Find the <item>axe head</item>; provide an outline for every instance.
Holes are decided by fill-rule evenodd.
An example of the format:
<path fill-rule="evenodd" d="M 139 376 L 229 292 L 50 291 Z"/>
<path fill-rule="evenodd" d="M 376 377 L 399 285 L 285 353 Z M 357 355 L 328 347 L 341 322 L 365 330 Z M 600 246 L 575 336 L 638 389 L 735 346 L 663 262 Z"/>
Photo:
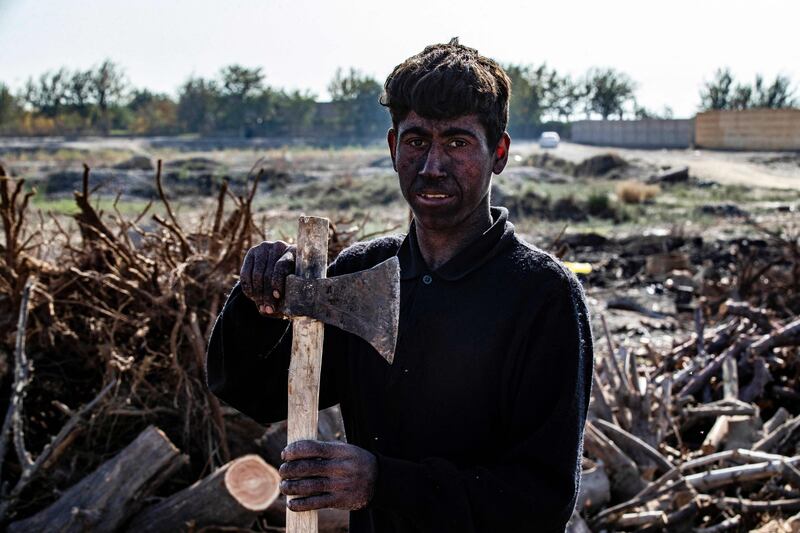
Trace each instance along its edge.
<path fill-rule="evenodd" d="M 282 313 L 289 316 L 307 316 L 354 334 L 369 342 L 388 363 L 392 364 L 397 339 L 399 316 L 400 270 L 398 257 L 393 257 L 368 270 L 328 278 L 306 279 L 293 275 L 286 277 L 286 299 Z"/>

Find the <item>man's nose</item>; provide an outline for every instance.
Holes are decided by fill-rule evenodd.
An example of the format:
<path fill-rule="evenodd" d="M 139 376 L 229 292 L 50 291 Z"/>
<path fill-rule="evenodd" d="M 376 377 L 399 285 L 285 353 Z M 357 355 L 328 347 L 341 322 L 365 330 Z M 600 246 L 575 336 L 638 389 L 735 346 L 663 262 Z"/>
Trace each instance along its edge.
<path fill-rule="evenodd" d="M 423 167 L 419 173 L 420 176 L 430 178 L 442 178 L 446 176 L 446 160 L 447 156 L 442 148 L 435 144 L 432 144 L 427 152 L 423 166 Z"/>

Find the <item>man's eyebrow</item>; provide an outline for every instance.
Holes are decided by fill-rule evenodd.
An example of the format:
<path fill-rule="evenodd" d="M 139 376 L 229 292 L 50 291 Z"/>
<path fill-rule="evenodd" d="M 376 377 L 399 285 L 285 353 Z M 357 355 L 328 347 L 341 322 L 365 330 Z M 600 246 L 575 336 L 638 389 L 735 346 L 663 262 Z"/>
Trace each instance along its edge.
<path fill-rule="evenodd" d="M 472 131 L 468 129 L 457 127 L 451 127 L 442 132 L 442 137 L 468 136 L 477 139 L 477 135 Z M 423 127 L 417 126 L 413 126 L 402 131 L 400 138 L 411 135 L 431 136 L 431 132 Z"/>
<path fill-rule="evenodd" d="M 430 132 L 424 128 L 419 126 L 412 126 L 407 129 L 403 130 L 399 137 L 404 137 L 409 135 L 413 135 L 430 136 Z"/>
<path fill-rule="evenodd" d="M 452 127 L 445 130 L 441 135 L 445 137 L 462 136 L 468 136 L 477 139 L 477 135 L 471 130 L 457 127 Z"/>

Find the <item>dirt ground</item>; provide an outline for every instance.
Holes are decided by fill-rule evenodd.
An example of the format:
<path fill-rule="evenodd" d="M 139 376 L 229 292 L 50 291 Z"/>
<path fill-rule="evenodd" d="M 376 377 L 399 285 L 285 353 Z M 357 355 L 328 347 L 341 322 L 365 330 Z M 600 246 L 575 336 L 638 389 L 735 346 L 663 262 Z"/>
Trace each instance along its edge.
<path fill-rule="evenodd" d="M 627 160 L 640 163 L 644 166 L 673 167 L 688 166 L 691 174 L 699 179 L 717 182 L 724 185 L 740 185 L 786 189 L 800 189 L 800 153 L 784 152 L 740 152 L 684 149 L 674 150 L 631 149 L 583 145 L 563 141 L 558 148 L 547 151 L 560 158 L 575 162 L 579 162 L 597 154 L 615 152 Z M 206 140 L 174 137 L 150 138 L 90 138 L 72 139 L 56 138 L 34 139 L 0 139 L 0 156 L 7 151 L 22 150 L 26 151 L 59 149 L 92 152 L 120 151 L 136 154 L 144 154 L 167 150 L 181 152 L 216 150 L 223 148 L 234 148 L 242 150 L 274 149 L 278 147 L 275 141 L 267 139 L 243 140 L 212 139 Z M 528 140 L 512 141 L 512 154 L 524 158 L 532 154 L 545 152 L 537 143 Z M 374 148 L 378 150 L 384 147 L 378 143 Z"/>
<path fill-rule="evenodd" d="M 646 165 L 653 165 L 661 167 L 689 167 L 690 174 L 702 180 L 713 181 L 725 185 L 740 185 L 787 189 L 800 189 L 800 153 L 760 152 L 736 152 L 705 150 L 666 150 L 630 149 L 585 145 L 563 142 L 556 149 L 546 150 L 529 141 L 522 141 L 518 143 L 512 143 L 512 154 L 516 152 L 522 157 L 547 151 L 560 158 L 575 162 L 579 162 L 595 155 L 611 152 L 615 152 L 628 161 L 638 161 Z"/>

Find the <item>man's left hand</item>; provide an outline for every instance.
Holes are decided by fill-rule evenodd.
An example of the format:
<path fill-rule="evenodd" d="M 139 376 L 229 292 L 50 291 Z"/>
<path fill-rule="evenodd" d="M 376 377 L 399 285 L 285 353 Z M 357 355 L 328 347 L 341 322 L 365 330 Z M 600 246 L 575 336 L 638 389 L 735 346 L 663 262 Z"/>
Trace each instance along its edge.
<path fill-rule="evenodd" d="M 285 462 L 280 466 L 279 472 L 282 479 L 280 489 L 283 494 L 295 497 L 287 501 L 288 508 L 295 512 L 327 508 L 334 508 L 348 510 L 357 510 L 366 506 L 372 498 L 377 477 L 377 459 L 372 453 L 356 446 L 340 442 L 326 442 L 311 440 L 304 440 L 289 444 L 282 453 L 282 458 Z"/>

